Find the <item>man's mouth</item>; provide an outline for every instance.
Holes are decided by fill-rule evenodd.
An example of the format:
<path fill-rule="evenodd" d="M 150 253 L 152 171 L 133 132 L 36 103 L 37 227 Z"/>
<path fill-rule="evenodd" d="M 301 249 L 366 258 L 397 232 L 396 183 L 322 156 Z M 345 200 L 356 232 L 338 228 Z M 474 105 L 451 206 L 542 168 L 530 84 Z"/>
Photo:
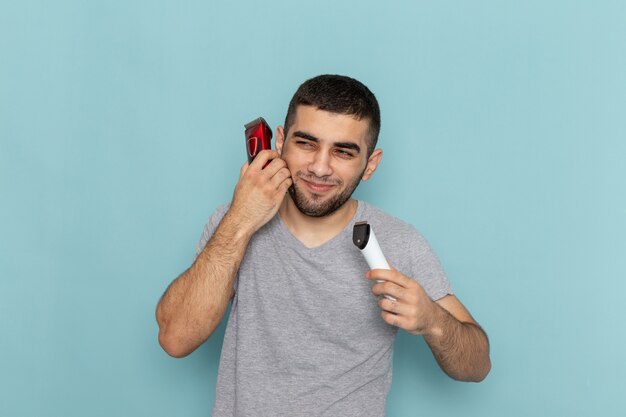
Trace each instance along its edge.
<path fill-rule="evenodd" d="M 328 191 L 332 188 L 338 184 L 334 184 L 326 182 L 317 182 L 301 178 L 309 190 L 315 193 L 324 193 Z"/>

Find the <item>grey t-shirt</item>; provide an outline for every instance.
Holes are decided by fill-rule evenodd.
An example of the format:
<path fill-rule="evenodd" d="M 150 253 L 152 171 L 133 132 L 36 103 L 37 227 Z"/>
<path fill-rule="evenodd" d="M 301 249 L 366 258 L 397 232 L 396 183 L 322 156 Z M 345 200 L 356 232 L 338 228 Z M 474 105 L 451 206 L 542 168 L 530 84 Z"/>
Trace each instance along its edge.
<path fill-rule="evenodd" d="M 386 399 L 391 383 L 393 346 L 397 329 L 382 321 L 376 297 L 371 293 L 371 283 L 363 276 L 369 268 L 361 253 L 352 242 L 352 230 L 355 222 L 365 220 L 373 227 L 383 252 L 393 267 L 419 282 L 433 301 L 453 292 L 437 258 L 423 237 L 411 226 L 359 200 L 355 216 L 340 234 L 319 247 L 307 248 L 291 234 L 278 214 L 255 234 L 249 243 L 237 276 L 230 315 L 223 342 L 213 417 L 254 416 L 360 416 L 384 416 Z M 229 206 L 221 206 L 213 214 L 206 225 L 197 249 L 197 254 L 204 248 Z"/>

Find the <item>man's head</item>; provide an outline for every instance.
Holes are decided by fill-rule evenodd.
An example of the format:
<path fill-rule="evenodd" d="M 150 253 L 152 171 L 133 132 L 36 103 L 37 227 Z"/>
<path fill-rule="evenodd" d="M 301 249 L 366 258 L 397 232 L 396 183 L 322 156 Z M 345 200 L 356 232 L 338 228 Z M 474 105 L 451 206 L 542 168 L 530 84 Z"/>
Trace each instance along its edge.
<path fill-rule="evenodd" d="M 368 180 L 382 158 L 382 151 L 375 148 L 380 126 L 380 115 L 377 102 L 373 94 L 361 83 L 351 78 L 333 75 L 323 75 L 307 81 L 298 89 L 290 103 L 284 128 L 279 126 L 276 133 L 276 147 L 292 174 L 293 184 L 289 191 L 292 200 L 301 213 L 314 217 L 327 216 L 343 206 L 349 199 L 361 180 Z"/>
<path fill-rule="evenodd" d="M 320 75 L 306 81 L 299 87 L 290 101 L 284 125 L 285 134 L 286 136 L 295 119 L 298 106 L 311 106 L 331 113 L 347 115 L 359 120 L 365 120 L 369 122 L 369 131 L 367 155 L 371 155 L 376 146 L 381 125 L 378 101 L 372 92 L 363 84 L 357 80 L 349 77 L 338 75 Z"/>

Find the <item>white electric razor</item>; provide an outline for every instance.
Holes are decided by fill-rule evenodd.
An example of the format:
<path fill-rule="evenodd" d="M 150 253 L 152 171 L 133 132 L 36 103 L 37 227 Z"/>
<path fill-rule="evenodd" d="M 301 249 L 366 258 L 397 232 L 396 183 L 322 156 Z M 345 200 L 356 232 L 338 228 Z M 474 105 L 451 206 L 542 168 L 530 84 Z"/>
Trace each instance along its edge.
<path fill-rule="evenodd" d="M 355 223 L 353 230 L 353 243 L 360 249 L 366 260 L 370 269 L 391 269 L 386 259 L 383 254 L 372 227 L 365 221 Z M 395 298 L 385 294 L 384 297 L 391 300 L 396 301 Z M 377 282 L 384 282 L 383 280 L 377 280 Z"/>

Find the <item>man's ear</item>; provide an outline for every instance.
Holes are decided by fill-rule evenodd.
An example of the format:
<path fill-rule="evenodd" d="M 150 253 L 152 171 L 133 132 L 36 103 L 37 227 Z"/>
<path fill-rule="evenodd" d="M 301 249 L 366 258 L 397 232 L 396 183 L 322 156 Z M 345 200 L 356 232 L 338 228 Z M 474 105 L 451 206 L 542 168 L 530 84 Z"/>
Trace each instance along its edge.
<path fill-rule="evenodd" d="M 366 181 L 371 178 L 381 160 L 384 152 L 380 149 L 375 149 L 372 153 L 368 159 L 367 164 L 361 180 Z"/>
<path fill-rule="evenodd" d="M 283 126 L 278 126 L 276 129 L 276 137 L 275 144 L 277 152 L 282 156 L 282 150 L 284 143 L 284 130 Z"/>

